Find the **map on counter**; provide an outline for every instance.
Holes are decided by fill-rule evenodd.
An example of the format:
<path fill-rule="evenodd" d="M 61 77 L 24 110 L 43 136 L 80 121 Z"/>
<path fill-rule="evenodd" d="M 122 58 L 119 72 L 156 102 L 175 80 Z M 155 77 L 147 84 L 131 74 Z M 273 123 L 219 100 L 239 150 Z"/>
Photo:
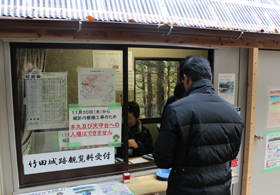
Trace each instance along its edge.
<path fill-rule="evenodd" d="M 27 130 L 41 129 L 62 128 L 66 128 L 68 125 L 68 114 L 67 101 L 67 73 L 42 72 L 44 73 L 26 73 L 25 78 L 26 89 L 27 125 Z"/>
<path fill-rule="evenodd" d="M 115 101 L 115 69 L 113 68 L 79 68 L 78 71 L 78 86 L 79 100 L 79 104 L 81 104 L 84 106 L 93 106 L 106 105 L 109 103 L 114 103 Z"/>

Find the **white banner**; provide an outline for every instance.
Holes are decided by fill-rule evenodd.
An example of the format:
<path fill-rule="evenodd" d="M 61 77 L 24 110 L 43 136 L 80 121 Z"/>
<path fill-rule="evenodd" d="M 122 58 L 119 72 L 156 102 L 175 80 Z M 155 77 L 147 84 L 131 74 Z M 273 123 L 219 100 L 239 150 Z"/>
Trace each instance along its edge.
<path fill-rule="evenodd" d="M 91 149 L 79 150 L 60 152 L 44 153 L 40 154 L 26 155 L 23 156 L 24 168 L 24 173 L 25 175 L 57 171 L 73 169 L 97 166 L 110 164 L 114 164 L 115 160 L 114 147 L 107 147 L 105 148 L 95 148 Z"/>

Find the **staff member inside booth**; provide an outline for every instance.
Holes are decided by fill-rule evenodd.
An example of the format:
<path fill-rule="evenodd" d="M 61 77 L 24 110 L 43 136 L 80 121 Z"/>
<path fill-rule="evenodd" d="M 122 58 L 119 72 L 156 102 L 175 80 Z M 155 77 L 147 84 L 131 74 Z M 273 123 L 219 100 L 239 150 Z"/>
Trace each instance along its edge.
<path fill-rule="evenodd" d="M 152 153 L 153 149 L 153 143 L 152 136 L 148 128 L 144 127 L 139 119 L 140 111 L 139 105 L 136 102 L 132 101 L 128 103 L 129 108 L 128 117 L 128 124 L 129 128 L 128 131 L 129 137 L 128 144 L 129 148 L 128 151 L 129 157 L 133 157 L 140 156 L 147 154 Z"/>

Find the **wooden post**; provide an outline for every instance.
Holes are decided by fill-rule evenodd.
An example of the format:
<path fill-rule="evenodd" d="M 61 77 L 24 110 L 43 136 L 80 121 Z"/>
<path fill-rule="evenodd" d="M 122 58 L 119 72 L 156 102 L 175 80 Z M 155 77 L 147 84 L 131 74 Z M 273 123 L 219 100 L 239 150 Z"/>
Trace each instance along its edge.
<path fill-rule="evenodd" d="M 255 123 L 256 105 L 257 83 L 258 60 L 258 48 L 250 48 L 249 51 L 249 59 L 248 80 L 247 101 L 246 127 L 245 138 L 244 160 L 243 169 L 242 190 L 242 195 L 250 195 L 251 184 L 252 170 L 253 153 L 254 141 Z"/>

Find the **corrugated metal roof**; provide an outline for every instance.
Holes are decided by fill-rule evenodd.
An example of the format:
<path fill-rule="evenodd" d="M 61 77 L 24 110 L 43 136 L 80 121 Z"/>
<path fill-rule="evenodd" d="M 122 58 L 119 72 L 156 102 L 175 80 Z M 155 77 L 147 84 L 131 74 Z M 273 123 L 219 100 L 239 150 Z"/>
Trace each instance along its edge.
<path fill-rule="evenodd" d="M 280 30 L 280 0 L 2 0 L 0 6 L 1 16 L 32 18 L 65 19 L 76 20 L 89 20 L 143 23 L 147 23 L 188 27 L 209 28 L 255 32 L 276 33 Z"/>

